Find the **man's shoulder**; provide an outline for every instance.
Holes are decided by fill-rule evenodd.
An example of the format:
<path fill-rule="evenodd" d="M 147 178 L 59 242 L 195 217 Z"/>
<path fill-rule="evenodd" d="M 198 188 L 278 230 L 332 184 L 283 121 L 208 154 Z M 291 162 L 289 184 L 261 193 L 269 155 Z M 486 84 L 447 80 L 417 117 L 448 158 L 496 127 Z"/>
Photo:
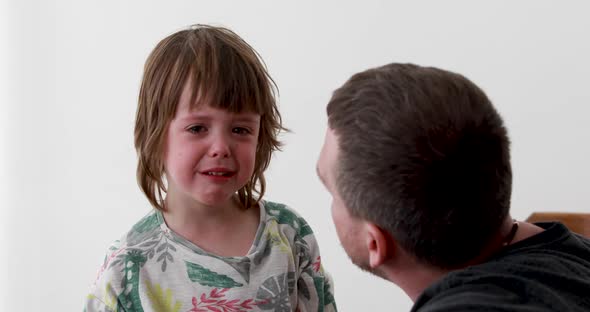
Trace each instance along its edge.
<path fill-rule="evenodd" d="M 421 312 L 458 311 L 513 311 L 509 309 L 504 309 L 507 305 L 503 303 L 502 294 L 468 285 L 463 285 L 452 289 L 448 289 L 437 293 L 424 293 L 417 299 L 411 311 L 414 312 L 420 311 Z"/>
<path fill-rule="evenodd" d="M 514 250 L 488 262 L 451 272 L 426 289 L 416 302 L 413 311 L 471 311 L 482 310 L 505 311 L 519 311 L 535 308 L 539 311 L 559 311 L 566 310 L 577 311 L 576 306 L 581 311 L 590 310 L 590 301 L 586 298 L 590 290 L 590 281 L 580 276 L 590 276 L 590 264 L 586 262 L 575 262 L 558 252 L 545 252 L 547 248 L 535 248 L 529 247 Z"/>
<path fill-rule="evenodd" d="M 429 287 L 416 301 L 411 311 L 429 312 L 450 311 L 553 311 L 560 311 L 564 309 L 552 309 L 547 299 L 555 295 L 553 292 L 549 297 L 534 290 L 536 285 L 531 284 L 525 279 L 516 279 L 512 277 L 504 277 L 500 275 L 489 275 L 461 274 L 447 276 L 435 286 Z"/>

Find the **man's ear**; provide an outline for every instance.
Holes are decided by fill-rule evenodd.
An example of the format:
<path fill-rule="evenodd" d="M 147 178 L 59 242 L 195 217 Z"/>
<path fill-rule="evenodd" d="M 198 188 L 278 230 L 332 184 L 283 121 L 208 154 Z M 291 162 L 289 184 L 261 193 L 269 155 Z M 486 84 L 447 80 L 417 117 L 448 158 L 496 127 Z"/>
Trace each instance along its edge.
<path fill-rule="evenodd" d="M 378 226 L 372 223 L 366 223 L 367 231 L 366 243 L 369 256 L 369 264 L 372 269 L 376 268 L 391 258 L 394 254 L 394 249 L 395 245 L 393 240 L 390 234 L 386 231 L 382 229 Z"/>

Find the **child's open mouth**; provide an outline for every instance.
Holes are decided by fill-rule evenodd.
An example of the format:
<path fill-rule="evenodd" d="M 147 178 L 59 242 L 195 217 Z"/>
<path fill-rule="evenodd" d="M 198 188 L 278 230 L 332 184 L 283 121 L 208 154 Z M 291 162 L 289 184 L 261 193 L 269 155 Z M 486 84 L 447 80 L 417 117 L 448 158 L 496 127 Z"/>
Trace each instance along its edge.
<path fill-rule="evenodd" d="M 233 172 L 223 171 L 225 172 L 207 171 L 209 172 L 205 172 L 204 174 L 212 176 L 227 177 L 233 176 L 234 173 Z"/>

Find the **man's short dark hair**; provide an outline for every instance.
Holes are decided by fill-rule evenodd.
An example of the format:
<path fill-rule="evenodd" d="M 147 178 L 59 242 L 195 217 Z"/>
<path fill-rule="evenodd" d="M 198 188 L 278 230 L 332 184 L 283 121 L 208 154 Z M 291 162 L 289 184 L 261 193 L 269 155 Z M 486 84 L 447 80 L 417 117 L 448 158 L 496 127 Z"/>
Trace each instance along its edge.
<path fill-rule="evenodd" d="M 388 232 L 408 251 L 424 262 L 442 268 L 460 267 L 475 258 L 498 230 L 509 211 L 512 179 L 507 131 L 501 118 L 483 91 L 462 75 L 439 69 L 408 64 L 389 64 L 356 74 L 334 93 L 327 107 L 329 125 L 339 137 L 339 158 L 335 165 L 337 189 L 352 215 L 373 222 Z"/>

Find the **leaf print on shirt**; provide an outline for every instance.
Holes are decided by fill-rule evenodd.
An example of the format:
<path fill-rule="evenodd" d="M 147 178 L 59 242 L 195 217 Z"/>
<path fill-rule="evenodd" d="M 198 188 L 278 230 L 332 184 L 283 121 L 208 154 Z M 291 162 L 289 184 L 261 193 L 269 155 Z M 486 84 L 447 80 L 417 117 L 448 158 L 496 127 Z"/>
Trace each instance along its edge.
<path fill-rule="evenodd" d="M 316 273 L 320 272 L 320 269 L 322 269 L 321 262 L 321 256 L 317 256 L 316 260 L 312 265 L 313 268 Z"/>
<path fill-rule="evenodd" d="M 155 312 L 179 312 L 183 304 L 179 301 L 175 301 L 173 305 L 172 293 L 171 289 L 167 289 L 164 291 L 159 284 L 153 285 L 148 281 L 146 283 L 147 295 L 150 300 L 151 305 Z"/>
<path fill-rule="evenodd" d="M 320 307 L 323 307 L 322 308 L 331 304 L 335 307 L 335 300 L 330 290 L 331 287 L 329 283 L 324 277 L 320 277 L 314 276 L 313 278 L 316 290 L 317 293 L 320 300 Z"/>
<path fill-rule="evenodd" d="M 148 254 L 148 258 L 152 258 L 155 252 L 156 253 L 160 253 L 160 255 L 157 259 L 156 261 L 158 262 L 162 262 L 161 267 L 162 272 L 165 272 L 166 270 L 167 265 L 168 261 L 173 262 L 174 260 L 173 256 L 172 255 L 169 250 L 174 251 L 176 251 L 176 248 L 165 239 L 165 238 L 162 234 L 162 237 L 164 237 L 164 242 L 157 247 L 154 253 L 154 249 L 149 250 Z"/>
<path fill-rule="evenodd" d="M 292 254 L 292 251 L 289 242 L 288 238 L 284 236 L 285 235 L 278 230 L 278 224 L 276 220 L 269 220 L 267 223 L 267 230 L 266 239 L 274 246 L 278 246 L 281 252 L 286 253 Z"/>
<path fill-rule="evenodd" d="M 113 251 L 111 253 L 105 256 L 105 259 L 103 264 L 99 269 L 99 271 L 95 280 L 95 283 L 99 280 L 104 272 L 113 265 L 117 264 L 122 262 L 125 256 L 121 253 L 126 250 L 124 249 L 125 248 L 112 250 L 113 249 L 109 248 L 109 251 Z M 117 260 L 117 256 L 119 259 L 121 260 Z"/>
<path fill-rule="evenodd" d="M 297 287 L 298 293 L 302 295 L 305 299 L 310 300 L 311 297 L 309 289 L 306 282 L 305 283 L 305 279 L 301 278 L 299 278 L 297 282 Z"/>
<path fill-rule="evenodd" d="M 138 250 L 131 250 L 125 257 L 123 270 L 124 274 L 121 284 L 122 292 L 118 297 L 119 306 L 117 308 L 118 311 L 121 306 L 123 311 L 131 311 L 144 312 L 139 293 L 139 277 L 140 268 L 144 265 L 147 260 L 145 256 Z"/>
<path fill-rule="evenodd" d="M 251 261 L 248 257 L 244 258 L 223 257 L 208 253 L 184 238 L 171 231 L 167 231 L 165 234 L 166 239 L 171 242 L 169 243 L 170 247 L 174 247 L 172 243 L 174 243 L 179 244 L 189 249 L 196 254 L 214 258 L 223 262 L 235 269 L 238 274 L 243 278 L 246 283 L 249 283 L 250 277 Z"/>
<path fill-rule="evenodd" d="M 240 274 L 246 283 L 249 283 L 250 277 L 251 260 L 248 258 L 242 258 L 238 259 L 234 258 L 227 258 L 215 256 L 215 258 L 224 262 L 236 270 L 236 272 Z"/>
<path fill-rule="evenodd" d="M 187 269 L 187 274 L 189 278 L 192 282 L 196 282 L 204 286 L 214 287 L 221 288 L 230 288 L 243 286 L 243 284 L 235 282 L 232 278 L 212 271 L 198 264 L 193 263 L 185 261 Z"/>
<path fill-rule="evenodd" d="M 307 242 L 299 236 L 294 237 L 294 247 L 295 255 L 299 258 L 301 267 L 305 267 L 310 264 L 311 260 L 311 251 Z"/>
<path fill-rule="evenodd" d="M 260 265 L 263 261 L 268 259 L 269 255 L 271 254 L 272 244 L 268 239 L 266 239 L 263 247 L 262 252 L 258 252 L 253 255 L 252 262 L 256 265 Z"/>
<path fill-rule="evenodd" d="M 263 310 L 269 310 L 283 312 L 290 312 L 291 308 L 290 295 L 293 293 L 295 284 L 294 272 L 290 272 L 284 273 L 266 279 L 257 292 L 256 299 L 261 302 L 258 307 Z"/>
<path fill-rule="evenodd" d="M 154 256 L 154 255 L 160 253 L 156 260 L 156 262 L 161 262 L 161 271 L 165 272 L 167 268 L 168 262 L 174 262 L 174 258 L 171 252 L 176 252 L 176 248 L 173 244 L 169 243 L 167 239 L 164 235 L 159 235 L 161 236 L 156 237 L 156 240 L 144 242 L 133 248 L 121 249 L 123 250 L 140 252 L 148 258 L 145 260 L 151 260 Z M 110 262 L 109 268 L 113 266 L 119 265 L 124 263 L 126 255 L 120 253 L 116 256 L 117 260 Z"/>
<path fill-rule="evenodd" d="M 173 243 L 170 242 L 167 236 L 160 228 L 162 221 L 158 217 L 157 211 L 145 217 L 133 226 L 132 230 L 127 235 L 127 250 L 140 250 L 149 260 L 158 255 L 155 261 L 161 263 L 161 271 L 165 272 L 169 262 L 174 262 L 173 252 L 176 252 L 176 248 Z M 124 255 L 119 257 L 108 267 L 123 263 Z"/>
<path fill-rule="evenodd" d="M 115 311 L 117 306 L 117 299 L 111 286 L 111 282 L 108 282 L 105 287 L 104 292 L 102 298 L 99 298 L 93 294 L 89 294 L 86 299 L 96 299 L 98 300 L 104 304 L 105 308 L 109 310 L 106 311 Z"/>
<path fill-rule="evenodd" d="M 160 222 L 158 218 L 157 213 L 153 212 L 143 218 L 138 222 L 134 225 L 128 234 L 126 240 L 129 246 L 133 246 L 147 240 L 150 236 L 154 234 L 154 230 L 158 229 L 160 225 Z"/>
<path fill-rule="evenodd" d="M 266 202 L 265 206 L 268 215 L 273 216 L 277 220 L 278 224 L 285 224 L 290 226 L 297 231 L 298 236 L 304 237 L 310 234 L 314 234 L 311 228 L 304 219 L 297 216 L 294 212 L 287 209 L 285 205 L 272 202 Z"/>
<path fill-rule="evenodd" d="M 207 295 L 204 293 L 201 294 L 200 298 L 194 297 L 192 299 L 193 308 L 188 312 L 206 312 L 210 311 L 219 312 L 245 312 L 252 309 L 261 302 L 254 301 L 253 299 L 246 299 L 240 303 L 240 299 L 236 299 L 230 300 L 225 298 L 225 294 L 228 290 L 228 288 L 222 289 L 215 288 Z"/>

